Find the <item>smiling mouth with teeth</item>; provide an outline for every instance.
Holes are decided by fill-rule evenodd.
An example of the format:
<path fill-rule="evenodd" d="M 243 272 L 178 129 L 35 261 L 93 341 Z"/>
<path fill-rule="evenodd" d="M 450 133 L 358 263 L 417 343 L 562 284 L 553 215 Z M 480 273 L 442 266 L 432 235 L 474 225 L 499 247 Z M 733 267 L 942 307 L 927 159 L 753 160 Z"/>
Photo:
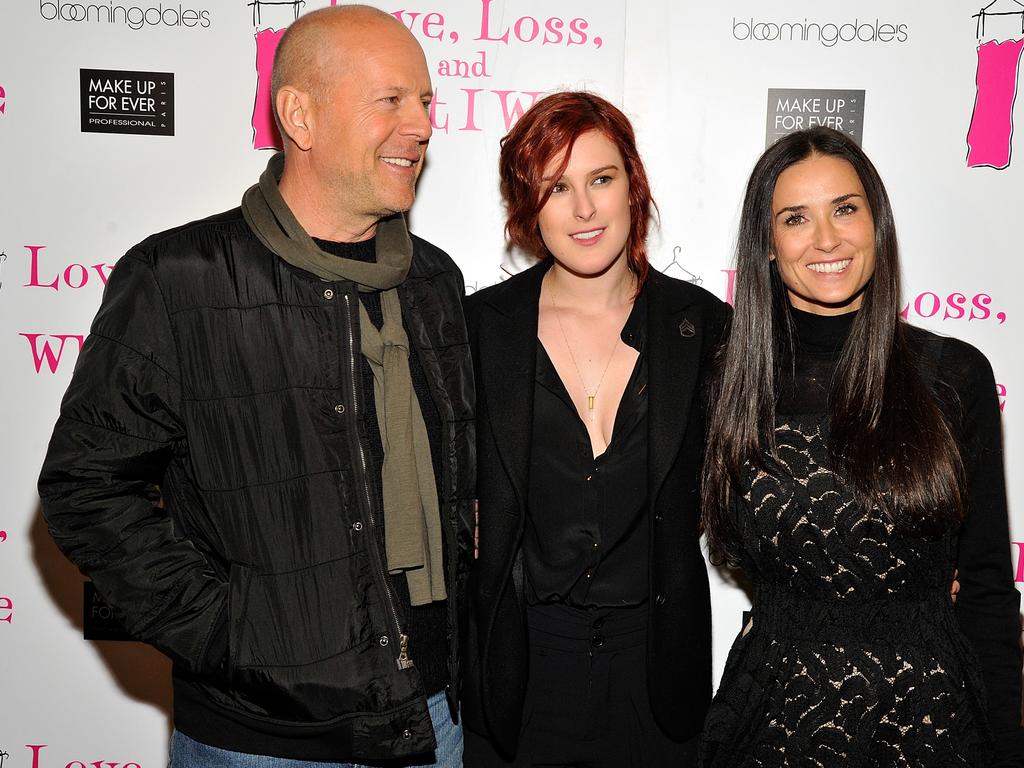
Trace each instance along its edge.
<path fill-rule="evenodd" d="M 818 273 L 837 273 L 843 271 L 852 261 L 852 259 L 846 259 L 834 262 L 814 263 L 806 265 L 809 269 Z"/>
<path fill-rule="evenodd" d="M 570 235 L 572 238 L 578 240 L 590 240 L 598 236 L 604 232 L 604 228 L 578 233 Z"/>
<path fill-rule="evenodd" d="M 403 158 L 393 157 L 381 157 L 382 161 L 388 164 L 400 167 L 407 168 L 414 166 L 414 161 Z"/>

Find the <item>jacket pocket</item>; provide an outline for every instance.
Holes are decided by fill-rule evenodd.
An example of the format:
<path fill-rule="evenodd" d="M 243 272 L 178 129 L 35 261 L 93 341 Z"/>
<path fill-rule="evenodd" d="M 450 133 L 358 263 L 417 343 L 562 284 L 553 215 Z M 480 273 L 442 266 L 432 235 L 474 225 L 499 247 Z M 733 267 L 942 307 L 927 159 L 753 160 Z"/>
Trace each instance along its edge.
<path fill-rule="evenodd" d="M 371 590 L 361 554 L 295 570 L 269 573 L 236 564 L 232 566 L 229 641 L 229 669 L 232 686 L 242 705 L 252 713 L 278 719 L 305 721 L 323 721 L 356 711 L 378 711 L 392 703 L 386 693 L 378 691 L 374 697 L 368 690 L 373 677 L 387 676 L 386 669 L 393 664 L 389 648 L 383 647 L 373 628 L 368 606 Z"/>

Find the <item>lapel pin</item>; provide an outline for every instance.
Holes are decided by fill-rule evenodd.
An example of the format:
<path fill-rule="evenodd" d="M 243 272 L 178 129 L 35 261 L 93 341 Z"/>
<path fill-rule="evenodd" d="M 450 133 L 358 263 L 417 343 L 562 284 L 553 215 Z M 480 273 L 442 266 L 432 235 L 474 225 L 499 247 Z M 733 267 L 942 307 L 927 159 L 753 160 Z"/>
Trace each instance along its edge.
<path fill-rule="evenodd" d="M 694 324 L 688 319 L 684 319 L 679 325 L 679 332 L 682 337 L 689 338 L 694 336 L 696 331 Z"/>

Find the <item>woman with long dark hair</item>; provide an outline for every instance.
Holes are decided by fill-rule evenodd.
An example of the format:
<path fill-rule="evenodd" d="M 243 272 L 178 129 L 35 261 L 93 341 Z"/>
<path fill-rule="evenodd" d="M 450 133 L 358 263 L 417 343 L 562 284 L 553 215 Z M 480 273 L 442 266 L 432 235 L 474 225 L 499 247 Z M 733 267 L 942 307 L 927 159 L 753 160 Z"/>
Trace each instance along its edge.
<path fill-rule="evenodd" d="M 750 620 L 733 647 L 702 738 L 703 766 L 957 766 L 1022 765 L 1019 598 L 1011 577 L 999 410 L 991 367 L 983 355 L 968 344 L 911 327 L 899 319 L 900 270 L 893 214 L 883 183 L 869 159 L 848 136 L 822 127 L 785 136 L 761 155 L 747 186 L 738 235 L 736 295 L 732 323 L 714 383 L 703 491 L 704 523 L 712 554 L 742 568 L 755 586 Z M 948 587 L 958 567 L 961 590 L 954 608 Z"/>
<path fill-rule="evenodd" d="M 649 269 L 645 239 L 654 204 L 629 120 L 614 105 L 590 93 L 558 93 L 540 100 L 524 114 L 502 143 L 500 173 L 510 242 L 539 258 L 539 264 L 467 299 L 466 312 L 476 373 L 479 519 L 479 556 L 471 600 L 477 636 L 470 639 L 464 700 L 466 766 L 575 765 L 648 768 L 680 766 L 695 759 L 695 745 L 710 699 L 710 612 L 708 582 L 699 543 L 698 477 L 705 430 L 699 395 L 701 371 L 723 328 L 726 307 L 706 291 Z"/>

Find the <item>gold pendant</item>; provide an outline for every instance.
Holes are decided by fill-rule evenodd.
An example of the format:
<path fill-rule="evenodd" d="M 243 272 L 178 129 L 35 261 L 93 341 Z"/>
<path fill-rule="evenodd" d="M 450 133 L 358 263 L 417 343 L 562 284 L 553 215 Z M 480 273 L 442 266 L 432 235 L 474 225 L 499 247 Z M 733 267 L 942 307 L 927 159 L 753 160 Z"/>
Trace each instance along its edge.
<path fill-rule="evenodd" d="M 588 395 L 588 410 L 593 412 L 594 406 L 595 395 Z"/>

